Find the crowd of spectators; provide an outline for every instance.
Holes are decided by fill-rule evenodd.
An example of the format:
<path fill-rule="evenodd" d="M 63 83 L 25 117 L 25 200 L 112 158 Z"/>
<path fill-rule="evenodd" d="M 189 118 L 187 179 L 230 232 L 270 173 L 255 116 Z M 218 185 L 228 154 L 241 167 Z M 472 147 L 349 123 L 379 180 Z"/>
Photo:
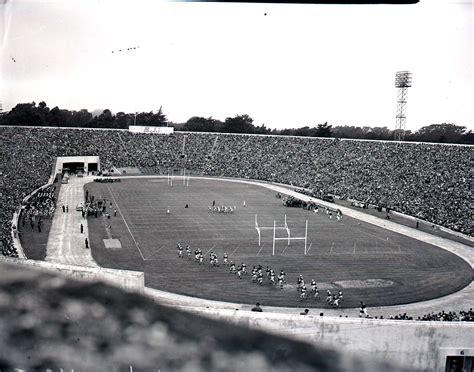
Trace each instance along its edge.
<path fill-rule="evenodd" d="M 417 317 L 417 321 L 469 321 L 471 322 L 474 321 L 474 312 L 472 308 L 468 311 L 459 311 L 459 313 L 452 311 L 446 312 L 443 310 L 439 312 L 433 312 Z M 405 313 L 394 316 L 392 316 L 388 319 L 395 320 L 415 320 L 412 316 L 409 316 Z M 379 317 L 382 319 L 384 317 Z"/>
<path fill-rule="evenodd" d="M 55 156 L 99 155 L 102 169 L 110 169 L 122 167 L 136 167 L 149 173 L 165 174 L 170 170 L 186 168 L 196 174 L 254 179 L 289 184 L 311 189 L 314 196 L 333 194 L 386 207 L 472 236 L 470 201 L 472 199 L 470 169 L 472 162 L 472 146 L 460 146 L 328 139 L 301 137 L 290 137 L 178 132 L 170 136 L 132 133 L 124 131 L 98 130 L 0 127 L 0 152 L 3 161 L 0 167 L 2 182 L 0 219 L 2 226 L 0 249 L 4 255 L 16 256 L 11 240 L 11 221 L 14 211 L 20 206 L 23 199 L 34 190 L 47 182 L 53 168 Z"/>
<path fill-rule="evenodd" d="M 56 186 L 52 185 L 42 189 L 37 192 L 25 202 L 22 204 L 20 218 L 21 227 L 24 228 L 27 224 L 31 226 L 32 230 L 36 226 L 40 232 L 41 230 L 41 225 L 44 218 L 51 219 L 54 215 L 56 208 L 56 200 L 55 196 Z"/>

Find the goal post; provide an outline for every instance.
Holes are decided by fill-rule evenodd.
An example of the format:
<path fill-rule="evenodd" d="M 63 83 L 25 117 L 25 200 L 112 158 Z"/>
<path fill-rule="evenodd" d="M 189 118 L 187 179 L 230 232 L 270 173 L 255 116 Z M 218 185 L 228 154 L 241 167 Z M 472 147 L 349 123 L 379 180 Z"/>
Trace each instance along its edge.
<path fill-rule="evenodd" d="M 274 257 L 275 253 L 275 245 L 276 241 L 281 240 L 287 240 L 289 247 L 290 245 L 292 240 L 303 240 L 304 242 L 304 253 L 306 256 L 307 252 L 307 240 L 308 226 L 308 222 L 306 219 L 305 226 L 305 235 L 302 237 L 290 237 L 290 230 L 287 226 L 288 232 L 288 237 L 286 238 L 277 238 L 276 235 L 276 222 L 274 221 L 273 242 L 273 247 L 272 254 Z"/>
<path fill-rule="evenodd" d="M 290 236 L 289 233 L 289 229 L 286 222 L 286 214 L 285 217 L 285 226 L 275 226 L 275 220 L 274 222 L 274 226 L 260 226 L 258 223 L 258 216 L 259 215 L 255 214 L 255 226 L 258 236 L 258 246 L 261 246 L 261 230 L 286 230 L 288 234 L 288 238 Z"/>

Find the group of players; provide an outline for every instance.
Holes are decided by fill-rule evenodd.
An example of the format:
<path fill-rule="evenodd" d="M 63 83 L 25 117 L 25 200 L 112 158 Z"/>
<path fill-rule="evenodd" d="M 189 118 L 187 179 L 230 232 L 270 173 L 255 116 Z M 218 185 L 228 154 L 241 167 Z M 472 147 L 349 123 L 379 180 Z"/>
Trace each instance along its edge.
<path fill-rule="evenodd" d="M 338 221 L 340 221 L 342 218 L 342 211 L 339 209 L 337 209 L 335 213 L 336 219 Z M 329 219 L 332 219 L 333 217 L 333 213 L 330 209 L 326 207 L 325 210 L 325 212 Z M 317 213 L 318 213 L 319 209 L 317 206 L 314 208 L 314 212 Z"/>
<path fill-rule="evenodd" d="M 251 278 L 252 282 L 262 286 L 264 282 L 264 270 L 262 265 L 254 265 L 250 273 L 247 270 L 247 265 L 243 261 L 240 265 L 236 265 L 229 257 L 227 253 L 223 253 L 223 266 L 228 267 L 231 274 L 236 274 L 240 280 L 245 276 L 251 274 Z M 302 274 L 297 277 L 297 284 L 296 288 L 300 295 L 300 301 L 308 300 L 311 296 L 315 300 L 320 300 L 321 298 L 316 281 L 313 278 L 310 283 L 311 288 L 309 294 Z M 274 286 L 278 288 L 283 289 L 286 282 L 286 273 L 282 269 L 277 276 L 275 270 L 267 265 L 265 272 L 268 281 Z M 340 289 L 336 294 L 327 289 L 326 301 L 331 307 L 340 308 L 343 298 L 343 294 Z M 184 247 L 179 241 L 177 245 L 179 258 L 184 258 L 185 254 L 191 260 L 193 253 L 189 244 Z M 204 264 L 204 254 L 200 248 L 194 250 L 194 260 L 199 264 Z M 211 267 L 219 267 L 219 258 L 212 250 L 209 254 L 209 263 Z"/>
<path fill-rule="evenodd" d="M 242 262 L 240 265 L 236 265 L 229 257 L 227 253 L 223 253 L 223 266 L 229 267 L 229 272 L 237 275 L 240 280 L 246 275 L 249 275 L 246 264 Z M 277 277 L 274 270 L 267 265 L 266 271 L 266 275 L 271 284 L 282 289 L 285 282 L 286 284 L 285 273 L 282 269 Z M 257 266 L 253 266 L 251 273 L 252 282 L 263 286 L 263 268 L 261 264 Z M 186 254 L 188 259 L 191 259 L 193 254 L 190 245 L 183 246 L 181 242 L 177 242 L 178 258 L 184 258 Z M 209 263 L 211 267 L 219 267 L 219 258 L 212 250 L 209 254 Z M 204 255 L 201 249 L 197 248 L 194 252 L 194 260 L 199 264 L 204 264 Z"/>
<path fill-rule="evenodd" d="M 232 213 L 236 210 L 236 206 L 209 206 L 208 208 L 208 212 L 211 213 Z"/>
<path fill-rule="evenodd" d="M 341 290 L 336 293 L 332 293 L 328 288 L 327 293 L 326 302 L 331 306 L 337 308 L 341 308 L 341 303 L 343 299 L 343 294 Z M 307 288 L 304 281 L 303 275 L 299 275 L 297 279 L 297 284 L 296 288 L 300 293 L 300 301 L 308 300 L 308 293 Z M 310 283 L 311 289 L 310 293 L 314 300 L 320 300 L 321 298 L 317 284 L 315 280 L 316 279 L 312 279 Z"/>
<path fill-rule="evenodd" d="M 286 283 L 285 277 L 285 273 L 282 269 L 277 277 L 275 270 L 267 266 L 266 269 L 266 275 L 271 284 L 283 290 L 284 283 Z M 261 264 L 257 266 L 253 266 L 252 273 L 252 282 L 263 286 L 263 268 Z"/>

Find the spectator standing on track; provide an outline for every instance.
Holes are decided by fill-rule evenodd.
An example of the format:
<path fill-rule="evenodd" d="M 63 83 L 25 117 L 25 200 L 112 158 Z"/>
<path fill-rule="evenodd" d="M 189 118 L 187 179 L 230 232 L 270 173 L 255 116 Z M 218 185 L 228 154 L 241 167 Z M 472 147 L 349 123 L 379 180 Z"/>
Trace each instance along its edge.
<path fill-rule="evenodd" d="M 80 232 L 82 235 L 83 231 L 83 225 L 81 222 L 80 227 Z"/>
<path fill-rule="evenodd" d="M 65 210 L 65 206 L 63 203 L 62 208 L 63 213 L 65 213 L 66 209 Z"/>
<path fill-rule="evenodd" d="M 89 247 L 89 243 L 87 238 L 85 238 L 85 248 L 88 249 Z"/>
<path fill-rule="evenodd" d="M 117 211 L 118 210 L 114 209 L 114 217 L 118 216 L 117 215 Z"/>
<path fill-rule="evenodd" d="M 255 307 L 251 309 L 251 311 L 256 312 L 261 312 L 263 311 L 261 307 L 260 308 L 260 303 L 257 302 Z"/>

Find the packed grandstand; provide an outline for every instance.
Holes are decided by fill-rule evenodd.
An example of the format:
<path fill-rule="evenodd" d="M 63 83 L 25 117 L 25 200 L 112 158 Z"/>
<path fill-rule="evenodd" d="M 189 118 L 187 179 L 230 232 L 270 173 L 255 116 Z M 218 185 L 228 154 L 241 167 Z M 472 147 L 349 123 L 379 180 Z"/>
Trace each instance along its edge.
<path fill-rule="evenodd" d="M 95 130 L 7 127 L 0 127 L 1 176 L 2 184 L 0 217 L 2 226 L 0 247 L 4 256 L 17 256 L 11 240 L 12 216 L 25 197 L 49 180 L 56 156 L 96 155 L 100 157 L 102 170 L 109 170 L 125 167 L 135 167 L 148 174 L 166 174 L 170 169 L 185 168 L 198 175 L 246 178 L 301 186 L 312 190 L 312 194 L 317 197 L 330 194 L 378 205 L 472 236 L 470 201 L 472 197 L 470 168 L 472 163 L 472 146 L 441 145 L 418 143 L 404 143 L 373 141 L 339 140 L 328 138 L 318 138 L 178 132 L 169 136 L 133 133 L 117 130 Z M 47 213 L 51 213 L 51 205 L 47 204 Z"/>

